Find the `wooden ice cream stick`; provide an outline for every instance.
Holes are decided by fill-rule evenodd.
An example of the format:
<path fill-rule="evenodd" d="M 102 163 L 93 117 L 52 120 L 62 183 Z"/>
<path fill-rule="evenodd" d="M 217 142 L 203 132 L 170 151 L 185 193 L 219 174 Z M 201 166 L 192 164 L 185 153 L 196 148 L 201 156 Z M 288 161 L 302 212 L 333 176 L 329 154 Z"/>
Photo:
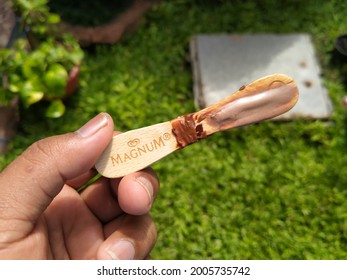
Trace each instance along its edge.
<path fill-rule="evenodd" d="M 114 178 L 121 177 L 133 172 L 140 170 L 148 166 L 173 152 L 204 138 L 216 132 L 221 131 L 254 123 L 273 118 L 288 111 L 294 106 L 298 99 L 298 89 L 293 79 L 283 74 L 275 74 L 260 79 L 242 87 L 233 94 L 217 103 L 197 112 L 184 115 L 170 121 L 165 122 L 129 131 L 115 136 L 98 160 L 95 166 L 98 172 L 105 177 Z"/>

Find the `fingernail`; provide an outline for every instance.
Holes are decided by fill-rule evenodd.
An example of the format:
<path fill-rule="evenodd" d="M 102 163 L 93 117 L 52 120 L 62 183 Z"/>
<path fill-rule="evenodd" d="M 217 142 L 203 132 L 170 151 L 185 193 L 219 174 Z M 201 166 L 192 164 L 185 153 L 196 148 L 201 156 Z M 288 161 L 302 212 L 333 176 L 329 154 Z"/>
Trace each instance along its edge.
<path fill-rule="evenodd" d="M 114 244 L 107 248 L 106 252 L 112 260 L 130 260 L 134 259 L 135 255 L 135 249 L 133 243 L 127 240 L 119 240 Z"/>
<path fill-rule="evenodd" d="M 142 176 L 140 176 L 136 178 L 136 182 L 144 189 L 148 196 L 149 201 L 148 202 L 149 207 L 152 203 L 153 197 L 153 187 L 150 181 L 146 178 Z"/>
<path fill-rule="evenodd" d="M 107 125 L 109 120 L 107 119 L 109 118 L 107 114 L 105 113 L 100 113 L 76 131 L 81 137 L 86 138 L 91 136 L 98 132 L 101 129 Z"/>

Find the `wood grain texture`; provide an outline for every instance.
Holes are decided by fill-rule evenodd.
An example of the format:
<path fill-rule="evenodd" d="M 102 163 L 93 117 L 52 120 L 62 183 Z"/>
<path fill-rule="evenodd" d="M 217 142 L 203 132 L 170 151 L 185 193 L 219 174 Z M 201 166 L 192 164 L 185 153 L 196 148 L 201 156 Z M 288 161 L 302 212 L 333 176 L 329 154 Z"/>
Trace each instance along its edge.
<path fill-rule="evenodd" d="M 95 166 L 98 172 L 105 177 L 114 178 L 121 177 L 135 171 L 140 170 L 159 160 L 174 151 L 178 148 L 176 139 L 172 132 L 172 127 L 170 122 L 166 122 L 126 132 L 113 137 L 113 139 L 101 156 Z"/>

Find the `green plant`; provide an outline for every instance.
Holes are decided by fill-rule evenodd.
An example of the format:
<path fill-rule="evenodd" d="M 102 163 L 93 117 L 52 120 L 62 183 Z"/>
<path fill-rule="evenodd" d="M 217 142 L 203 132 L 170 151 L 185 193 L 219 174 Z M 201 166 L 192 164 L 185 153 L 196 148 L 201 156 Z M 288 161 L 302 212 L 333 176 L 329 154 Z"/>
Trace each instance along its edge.
<path fill-rule="evenodd" d="M 21 19 L 21 28 L 25 31 L 34 34 L 36 40 L 38 39 L 42 39 L 44 40 L 47 34 L 51 34 L 55 27 L 60 21 L 60 15 L 50 12 L 48 5 L 48 0 L 13 0 L 12 2 L 13 8 L 16 13 Z"/>
<path fill-rule="evenodd" d="M 5 104 L 9 102 L 14 95 L 18 95 L 26 108 L 42 100 L 51 101 L 46 111 L 46 116 L 55 118 L 64 115 L 65 107 L 62 101 L 67 95 L 66 87 L 70 72 L 72 71 L 73 67 L 80 64 L 83 57 L 83 52 L 76 41 L 71 36 L 65 35 L 59 43 L 55 39 L 51 38 L 41 44 L 35 49 L 31 51 L 25 39 L 18 39 L 14 44 L 12 48 L 0 50 L 0 73 L 2 73 L 2 84 L 0 101 Z"/>
<path fill-rule="evenodd" d="M 20 20 L 20 28 L 26 33 L 28 41 L 22 38 L 18 39 L 9 49 L 4 49 L 0 51 L 0 73 L 2 80 L 0 91 L 0 102 L 7 105 L 14 95 L 18 95 L 26 108 L 42 100 L 46 100 L 50 102 L 45 114 L 48 117 L 56 118 L 62 116 L 66 110 L 62 100 L 72 91 L 67 84 L 72 74 L 76 74 L 75 68 L 79 66 L 83 58 L 83 53 L 77 41 L 72 37 L 68 35 L 63 35 L 61 39 L 57 39 L 56 27 L 60 20 L 59 15 L 50 12 L 47 0 L 15 0 L 12 2 L 13 8 Z"/>

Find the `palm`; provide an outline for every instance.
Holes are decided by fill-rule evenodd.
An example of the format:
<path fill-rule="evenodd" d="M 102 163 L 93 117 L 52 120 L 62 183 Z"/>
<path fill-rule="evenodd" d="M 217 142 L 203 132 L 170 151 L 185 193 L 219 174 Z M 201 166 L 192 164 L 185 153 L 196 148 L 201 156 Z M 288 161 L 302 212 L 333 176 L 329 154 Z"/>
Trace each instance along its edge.
<path fill-rule="evenodd" d="M 96 259 L 97 250 L 105 239 L 104 230 L 102 223 L 93 213 L 88 207 L 81 196 L 75 191 L 66 185 L 60 194 L 55 199 L 44 214 L 46 223 L 45 227 L 48 233 L 48 240 L 44 243 L 48 245 L 47 252 L 50 252 L 50 256 L 46 256 L 56 259 Z"/>
<path fill-rule="evenodd" d="M 107 223 L 104 225 L 86 204 L 83 198 L 73 189 L 69 186 L 65 185 L 63 189 L 50 205 L 36 224 L 33 231 L 21 241 L 26 249 L 22 254 L 20 258 L 49 259 L 96 259 L 97 251 L 99 247 L 108 236 L 104 230 L 107 226 Z M 117 221 L 116 217 L 113 222 Z"/>

